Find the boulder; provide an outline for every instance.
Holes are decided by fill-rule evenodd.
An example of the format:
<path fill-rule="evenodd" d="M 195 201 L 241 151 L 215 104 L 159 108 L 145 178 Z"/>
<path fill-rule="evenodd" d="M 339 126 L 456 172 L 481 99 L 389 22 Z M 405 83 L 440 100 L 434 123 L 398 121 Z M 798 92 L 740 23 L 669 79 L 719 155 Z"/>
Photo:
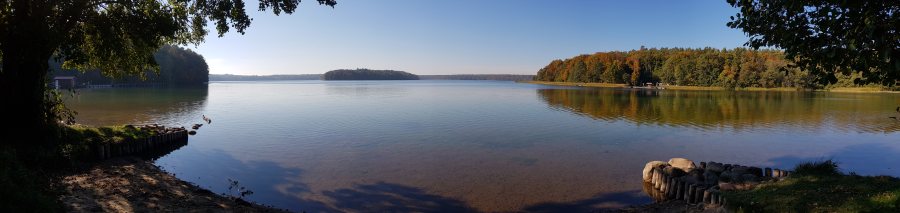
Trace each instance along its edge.
<path fill-rule="evenodd" d="M 746 182 L 755 182 L 759 181 L 757 176 L 752 174 L 743 174 L 742 176 L 741 174 L 741 179 Z"/>
<path fill-rule="evenodd" d="M 720 190 L 724 191 L 733 190 L 736 188 L 734 184 L 721 182 L 718 185 Z"/>
<path fill-rule="evenodd" d="M 703 175 L 704 175 L 704 183 L 708 185 L 714 185 L 718 183 L 719 182 L 719 178 L 718 177 L 715 173 L 710 171 L 706 171 Z M 709 165 L 708 163 L 707 167 Z"/>
<path fill-rule="evenodd" d="M 651 181 L 652 176 L 651 171 L 654 168 L 658 168 L 669 165 L 665 162 L 659 161 L 651 161 L 646 164 L 642 174 L 643 174 L 643 179 L 646 183 L 647 182 Z"/>
<path fill-rule="evenodd" d="M 683 158 L 673 158 L 668 161 L 668 164 L 672 166 L 680 169 L 686 172 L 689 172 L 697 168 L 693 161 Z"/>
<path fill-rule="evenodd" d="M 674 167 L 668 166 L 664 168 L 664 173 L 671 176 L 676 177 L 684 176 L 686 173 L 680 169 Z"/>
<path fill-rule="evenodd" d="M 697 177 L 690 175 L 686 175 L 679 178 L 679 179 L 683 182 L 690 184 L 700 184 L 701 182 Z"/>
<path fill-rule="evenodd" d="M 735 176 L 740 176 L 738 175 L 734 175 L 734 173 L 730 171 L 723 171 L 719 176 L 719 180 L 722 182 L 730 182 L 730 183 L 734 182 L 738 182 L 740 178 Z"/>
<path fill-rule="evenodd" d="M 720 163 L 708 163 L 706 167 L 706 171 L 708 171 L 713 172 L 717 174 L 721 173 L 725 170 L 724 165 L 723 165 Z"/>

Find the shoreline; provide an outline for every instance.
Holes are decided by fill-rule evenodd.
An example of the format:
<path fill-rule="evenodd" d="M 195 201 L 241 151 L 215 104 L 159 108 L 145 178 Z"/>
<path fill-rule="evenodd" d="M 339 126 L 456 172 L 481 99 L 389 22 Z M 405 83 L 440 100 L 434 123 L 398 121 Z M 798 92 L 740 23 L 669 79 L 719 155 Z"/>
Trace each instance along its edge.
<path fill-rule="evenodd" d="M 653 89 L 642 87 L 629 88 L 626 84 L 594 83 L 557 82 L 541 81 L 516 81 L 516 83 L 522 83 L 543 85 L 558 86 L 583 87 L 606 88 L 636 89 L 645 90 L 668 90 L 691 91 L 728 91 L 729 89 L 723 87 L 709 86 L 665 86 L 665 89 Z M 755 87 L 746 87 L 744 88 L 736 88 L 732 91 L 766 91 L 789 92 L 796 92 L 800 91 L 805 92 L 822 92 L 845 93 L 881 93 L 898 94 L 900 91 L 892 91 L 869 87 L 842 87 L 827 89 L 806 89 L 786 87 L 767 88 Z"/>
<path fill-rule="evenodd" d="M 136 157 L 118 157 L 95 163 L 90 168 L 62 176 L 60 183 L 63 194 L 59 199 L 67 212 L 153 212 L 157 211 L 190 212 L 288 212 L 290 211 L 266 206 L 218 194 L 180 179 L 156 166 L 149 161 L 140 159 Z"/>

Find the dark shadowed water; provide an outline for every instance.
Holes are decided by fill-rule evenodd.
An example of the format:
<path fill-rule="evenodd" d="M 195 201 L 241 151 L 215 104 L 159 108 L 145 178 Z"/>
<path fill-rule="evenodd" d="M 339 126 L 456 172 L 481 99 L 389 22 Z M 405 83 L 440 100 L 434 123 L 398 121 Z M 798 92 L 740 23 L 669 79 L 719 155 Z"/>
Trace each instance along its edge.
<path fill-rule="evenodd" d="M 900 95 L 779 92 L 657 91 L 556 87 L 490 81 L 279 81 L 271 82 L 212 82 L 207 88 L 179 89 L 140 88 L 82 90 L 68 104 L 79 112 L 78 122 L 94 125 L 156 123 L 183 126 L 202 122 L 201 115 L 208 115 L 214 122 L 203 126 L 197 135 L 191 137 L 188 145 L 156 161 L 158 165 L 181 178 L 220 193 L 229 193 L 229 178 L 254 192 L 247 199 L 296 211 L 318 212 L 349 211 L 582 211 L 652 202 L 641 191 L 641 170 L 647 161 L 683 157 L 696 160 L 787 168 L 798 162 L 834 158 L 845 171 L 871 175 L 882 174 L 900 176 L 900 133 L 900 122 L 887 118 L 900 115 L 893 110 L 900 105 Z"/>

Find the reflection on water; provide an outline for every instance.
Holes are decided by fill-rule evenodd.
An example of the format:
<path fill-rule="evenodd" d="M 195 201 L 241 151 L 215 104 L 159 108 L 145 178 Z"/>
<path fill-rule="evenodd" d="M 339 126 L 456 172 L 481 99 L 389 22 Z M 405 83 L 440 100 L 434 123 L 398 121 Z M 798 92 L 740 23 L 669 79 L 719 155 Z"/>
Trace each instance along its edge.
<path fill-rule="evenodd" d="M 622 90 L 614 89 L 540 89 L 536 91 L 544 101 L 555 108 L 602 120 L 625 120 L 640 125 L 652 124 L 659 125 L 680 126 L 703 129 L 725 128 L 738 130 L 747 129 L 780 129 L 794 131 L 804 131 L 822 129 L 831 129 L 841 131 L 874 132 L 893 132 L 899 130 L 900 126 L 887 117 L 897 114 L 890 109 L 898 103 L 896 95 L 882 94 L 856 94 L 793 92 L 737 92 L 715 91 Z"/>
<path fill-rule="evenodd" d="M 189 145 L 156 160 L 156 164 L 182 178 L 218 193 L 227 193 L 228 179 L 236 180 L 254 192 L 248 199 L 278 207 L 307 212 L 367 211 L 502 211 L 581 212 L 652 202 L 643 192 L 640 171 L 647 161 L 676 157 L 749 165 L 782 167 L 807 159 L 834 158 L 848 171 L 870 174 L 900 175 L 898 168 L 881 166 L 867 161 L 891 162 L 900 149 L 896 123 L 887 119 L 900 100 L 892 94 L 861 94 L 669 91 L 642 91 L 564 88 L 490 81 L 341 81 L 281 81 L 273 82 L 212 82 L 207 90 L 179 89 L 139 89 L 85 90 L 72 106 L 79 112 L 78 121 L 89 124 L 150 123 L 185 125 L 199 122 L 202 113 L 216 121 L 202 127 L 199 135 L 191 136 Z"/>
<path fill-rule="evenodd" d="M 73 94 L 65 95 L 65 101 L 68 107 L 76 111 L 76 122 L 86 124 L 102 126 L 108 125 L 157 123 L 167 125 L 189 125 L 185 123 L 180 123 L 188 117 L 199 117 L 206 104 L 208 89 L 205 85 L 196 87 L 160 88 L 116 88 L 82 89 Z"/>

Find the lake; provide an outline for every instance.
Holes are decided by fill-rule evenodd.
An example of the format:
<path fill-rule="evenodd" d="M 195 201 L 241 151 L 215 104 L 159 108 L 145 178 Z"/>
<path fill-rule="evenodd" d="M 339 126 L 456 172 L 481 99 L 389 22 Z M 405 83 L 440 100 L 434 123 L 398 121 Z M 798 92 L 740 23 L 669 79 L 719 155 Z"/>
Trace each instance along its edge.
<path fill-rule="evenodd" d="M 184 127 L 201 121 L 202 114 L 213 119 L 188 140 L 190 144 L 156 160 L 156 164 L 180 178 L 218 193 L 237 194 L 228 190 L 230 179 L 253 191 L 248 200 L 296 211 L 317 212 L 350 211 L 577 211 L 625 206 L 653 202 L 642 190 L 641 171 L 648 161 L 682 157 L 694 160 L 786 168 L 803 161 L 835 159 L 844 171 L 867 175 L 900 175 L 900 122 L 887 117 L 900 115 L 893 110 L 900 105 L 900 95 L 802 92 L 659 91 L 546 86 L 496 81 L 296 81 L 212 82 L 202 88 L 137 88 L 83 89 L 66 101 L 76 111 L 79 124 L 100 125 L 157 123 Z"/>

